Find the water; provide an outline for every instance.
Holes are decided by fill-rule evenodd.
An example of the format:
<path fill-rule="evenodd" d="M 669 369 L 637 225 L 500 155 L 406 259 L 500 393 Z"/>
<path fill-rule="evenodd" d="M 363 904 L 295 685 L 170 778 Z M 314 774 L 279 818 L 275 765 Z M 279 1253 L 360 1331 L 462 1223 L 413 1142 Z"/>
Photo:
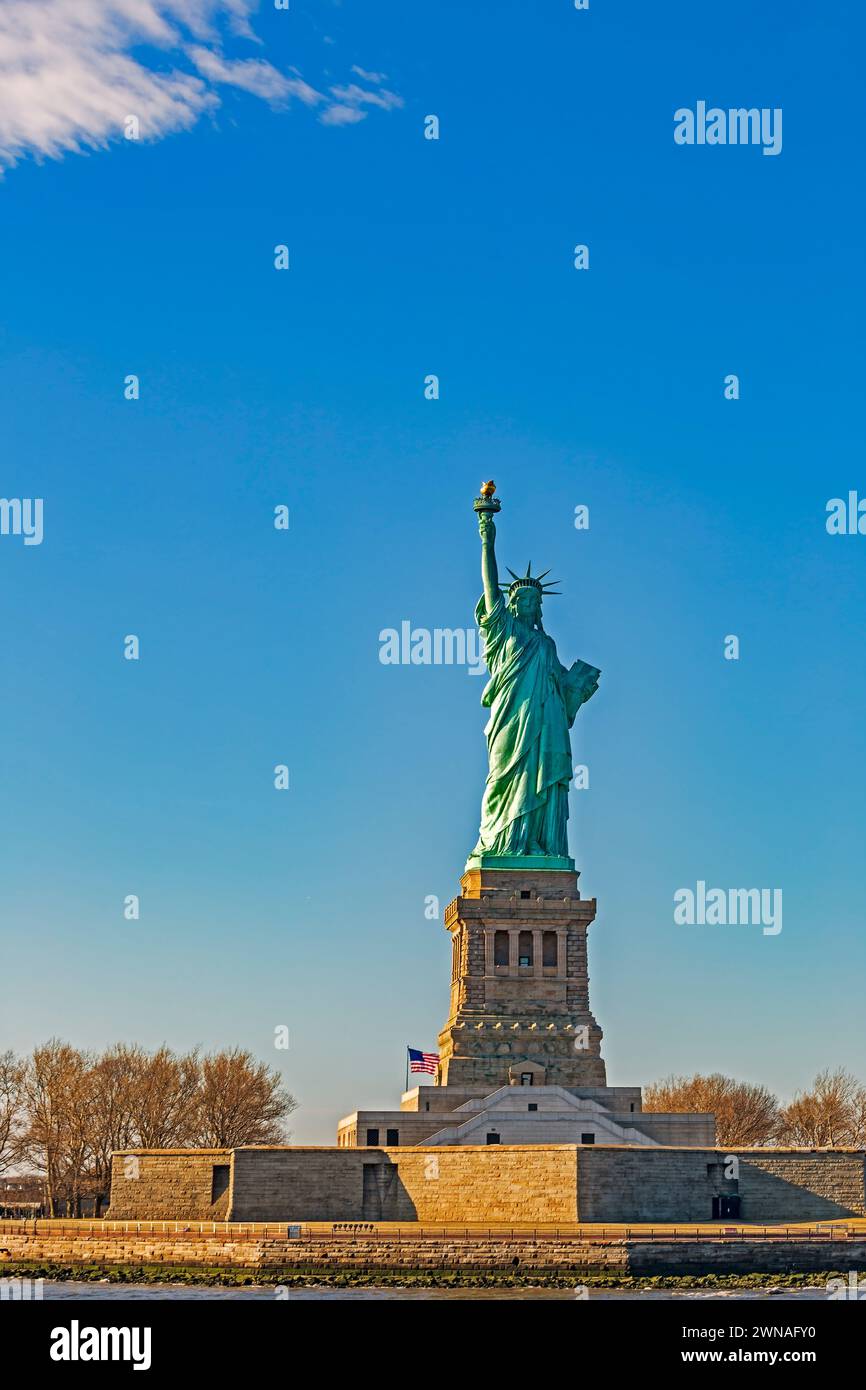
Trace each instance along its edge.
<path fill-rule="evenodd" d="M 574 1301 L 578 1295 L 574 1289 L 518 1287 L 510 1288 L 467 1288 L 463 1289 L 372 1287 L 339 1288 L 312 1286 L 287 1289 L 281 1296 L 289 1301 L 534 1301 Z M 43 1284 L 44 1300 L 71 1301 L 233 1300 L 272 1301 L 278 1296 L 275 1287 L 255 1287 L 235 1288 L 163 1284 L 140 1285 L 66 1281 Z M 617 1301 L 621 1300 L 656 1301 L 722 1300 L 726 1301 L 783 1300 L 809 1301 L 826 1300 L 828 1291 L 822 1286 L 800 1289 L 775 1288 L 769 1283 L 766 1289 L 694 1290 L 671 1290 L 589 1289 L 589 1301 Z"/>

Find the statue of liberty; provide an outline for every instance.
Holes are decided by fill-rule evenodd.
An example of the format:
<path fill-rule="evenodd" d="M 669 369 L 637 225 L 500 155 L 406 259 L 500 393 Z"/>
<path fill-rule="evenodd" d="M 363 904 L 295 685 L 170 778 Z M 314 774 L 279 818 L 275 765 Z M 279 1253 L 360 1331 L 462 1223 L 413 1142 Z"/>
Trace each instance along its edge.
<path fill-rule="evenodd" d="M 492 483 L 486 483 L 475 504 L 482 544 L 482 573 L 484 592 L 475 610 L 490 678 L 480 700 L 491 712 L 485 731 L 488 746 L 489 770 L 483 797 L 479 839 L 466 867 L 574 869 L 567 845 L 568 793 L 572 772 L 569 732 L 579 707 L 595 693 L 601 671 L 579 659 L 567 670 L 558 659 L 555 643 L 542 627 L 542 597 L 558 592 L 543 582 L 548 571 L 532 577 L 530 563 L 524 576 L 513 575 L 510 584 L 500 584 L 496 560 L 494 515 L 500 508 Z"/>

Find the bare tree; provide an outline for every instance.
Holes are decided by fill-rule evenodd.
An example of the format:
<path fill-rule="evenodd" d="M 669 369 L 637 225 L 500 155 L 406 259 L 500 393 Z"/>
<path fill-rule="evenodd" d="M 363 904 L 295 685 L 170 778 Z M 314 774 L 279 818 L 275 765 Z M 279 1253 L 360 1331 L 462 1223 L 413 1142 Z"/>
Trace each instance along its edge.
<path fill-rule="evenodd" d="M 792 1102 L 781 1110 L 779 1136 L 782 1142 L 808 1147 L 857 1147 L 866 1143 L 866 1089 L 851 1075 L 841 1068 L 832 1072 L 827 1068 L 816 1077 L 811 1090 L 797 1093 Z"/>
<path fill-rule="evenodd" d="M 717 1144 L 726 1148 L 768 1145 L 777 1134 L 779 1113 L 777 1098 L 765 1087 L 735 1080 L 717 1073 L 708 1076 L 696 1075 L 689 1077 L 672 1076 L 644 1088 L 644 1109 L 648 1111 L 689 1112 L 711 1112 L 716 1116 Z"/>
<path fill-rule="evenodd" d="M 852 1105 L 851 1120 L 851 1145 L 858 1148 L 866 1148 L 866 1087 L 858 1084 Z"/>
<path fill-rule="evenodd" d="M 251 1144 L 277 1144 L 286 1142 L 287 1134 L 283 1123 L 298 1103 L 284 1088 L 281 1077 L 263 1062 L 257 1062 L 250 1052 L 236 1048 L 207 1056 L 203 1059 L 198 1144 L 209 1147 L 235 1147 Z"/>
<path fill-rule="evenodd" d="M 8 1171 L 19 1160 L 23 1117 L 23 1090 L 25 1070 L 24 1063 L 10 1050 L 0 1054 L 0 1172 Z"/>
<path fill-rule="evenodd" d="M 135 1063 L 130 1090 L 130 1120 L 140 1148 L 182 1147 L 195 1142 L 199 1111 L 200 1065 L 197 1050 L 178 1057 L 164 1045 L 152 1054 L 144 1054 L 141 1064 Z"/>
<path fill-rule="evenodd" d="M 198 1050 L 177 1056 L 165 1045 L 150 1054 L 138 1045 L 116 1044 L 96 1058 L 54 1038 L 21 1063 L 12 1053 L 0 1054 L 0 1171 L 21 1158 L 43 1179 L 49 1213 L 56 1216 L 64 1199 L 70 1212 L 80 1216 L 83 1198 L 92 1194 L 97 1216 L 109 1190 L 112 1152 L 131 1148 L 218 1147 L 286 1142 L 284 1122 L 297 1105 L 278 1073 L 239 1047 L 200 1058 Z"/>
<path fill-rule="evenodd" d="M 89 1173 L 95 1206 L 95 1214 L 99 1216 L 110 1187 L 112 1151 L 132 1148 L 137 1142 L 134 1096 L 147 1062 L 147 1055 L 139 1045 L 116 1044 L 107 1050 L 96 1060 L 88 1075 L 89 1103 L 87 1108 L 88 1122 L 88 1148 L 90 1160 Z"/>
<path fill-rule="evenodd" d="M 21 1149 L 44 1177 L 49 1214 L 56 1215 L 60 1198 L 72 1192 L 75 1198 L 80 1194 L 80 1178 L 86 1154 L 80 1117 L 80 1110 L 89 1060 L 86 1055 L 55 1038 L 35 1050 L 25 1069 L 22 1089 L 24 1130 Z"/>

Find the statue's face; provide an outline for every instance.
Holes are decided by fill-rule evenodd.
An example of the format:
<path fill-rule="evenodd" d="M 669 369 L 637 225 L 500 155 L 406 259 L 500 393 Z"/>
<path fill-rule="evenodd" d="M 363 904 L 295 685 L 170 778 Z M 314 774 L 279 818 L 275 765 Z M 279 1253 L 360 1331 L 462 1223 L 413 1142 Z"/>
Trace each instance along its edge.
<path fill-rule="evenodd" d="M 526 586 L 516 590 L 510 604 L 511 610 L 519 619 L 533 626 L 541 620 L 541 596 L 534 587 Z"/>

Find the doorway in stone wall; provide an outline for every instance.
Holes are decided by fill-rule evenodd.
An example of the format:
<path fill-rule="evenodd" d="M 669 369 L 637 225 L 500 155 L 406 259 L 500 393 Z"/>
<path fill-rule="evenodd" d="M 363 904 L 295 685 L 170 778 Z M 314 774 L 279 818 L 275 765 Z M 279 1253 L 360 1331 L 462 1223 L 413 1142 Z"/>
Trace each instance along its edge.
<path fill-rule="evenodd" d="M 392 1163 L 372 1162 L 363 1164 L 362 1213 L 362 1219 L 369 1221 L 393 1221 L 398 1219 L 398 1165 Z"/>

